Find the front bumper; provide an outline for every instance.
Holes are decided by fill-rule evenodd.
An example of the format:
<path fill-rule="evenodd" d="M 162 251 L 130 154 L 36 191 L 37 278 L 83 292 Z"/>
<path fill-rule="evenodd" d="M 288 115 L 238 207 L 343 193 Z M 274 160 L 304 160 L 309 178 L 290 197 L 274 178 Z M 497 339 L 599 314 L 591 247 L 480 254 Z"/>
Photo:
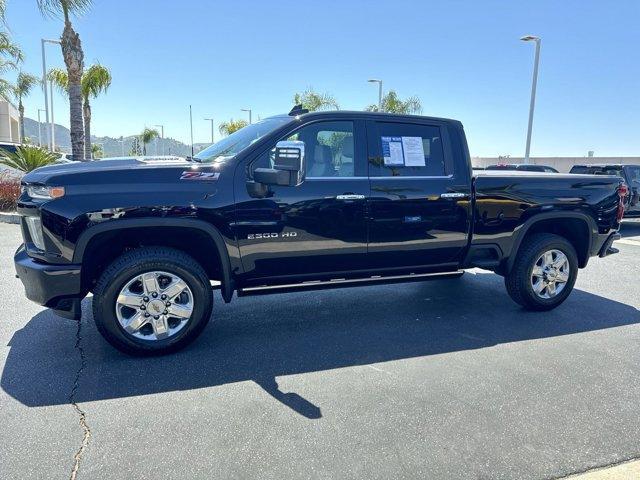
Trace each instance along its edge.
<path fill-rule="evenodd" d="M 86 295 L 82 292 L 81 281 L 81 267 L 75 264 L 65 265 L 56 265 L 41 263 L 27 255 L 24 244 L 15 252 L 14 261 L 17 274 L 25 287 L 26 297 L 38 304 L 51 308 L 58 314 L 66 318 L 79 319 L 81 314 L 80 301 Z"/>

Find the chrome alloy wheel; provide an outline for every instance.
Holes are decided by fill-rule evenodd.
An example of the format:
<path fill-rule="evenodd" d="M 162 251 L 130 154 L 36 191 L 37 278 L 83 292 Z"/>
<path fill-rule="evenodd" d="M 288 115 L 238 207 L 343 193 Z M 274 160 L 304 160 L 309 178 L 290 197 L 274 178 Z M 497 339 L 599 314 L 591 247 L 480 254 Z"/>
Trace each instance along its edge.
<path fill-rule="evenodd" d="M 144 340 L 162 340 L 173 336 L 185 327 L 192 316 L 194 305 L 193 295 L 186 282 L 176 275 L 160 271 L 152 271 L 137 276 L 128 281 L 121 290 L 116 300 L 116 316 L 123 329 L 132 336 Z"/>
<path fill-rule="evenodd" d="M 554 298 L 563 291 L 569 279 L 570 273 L 570 265 L 567 257 L 561 250 L 553 249 L 542 254 L 537 260 L 533 268 L 531 278 L 531 286 L 538 297 L 546 299 Z"/>

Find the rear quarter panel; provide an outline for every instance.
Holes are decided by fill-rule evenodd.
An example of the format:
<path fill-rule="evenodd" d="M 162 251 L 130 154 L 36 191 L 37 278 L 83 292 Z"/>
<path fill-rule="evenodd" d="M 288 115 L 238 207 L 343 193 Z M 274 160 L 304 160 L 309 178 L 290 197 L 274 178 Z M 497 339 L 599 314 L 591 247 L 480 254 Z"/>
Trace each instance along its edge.
<path fill-rule="evenodd" d="M 524 172 L 480 172 L 474 177 L 475 195 L 473 237 L 472 244 L 496 244 L 502 250 L 504 257 L 508 257 L 519 234 L 538 219 L 567 216 L 584 218 L 589 224 L 592 235 L 609 233 L 619 227 L 616 217 L 618 202 L 617 187 L 620 183 L 620 178 L 612 176 L 578 175 Z"/>

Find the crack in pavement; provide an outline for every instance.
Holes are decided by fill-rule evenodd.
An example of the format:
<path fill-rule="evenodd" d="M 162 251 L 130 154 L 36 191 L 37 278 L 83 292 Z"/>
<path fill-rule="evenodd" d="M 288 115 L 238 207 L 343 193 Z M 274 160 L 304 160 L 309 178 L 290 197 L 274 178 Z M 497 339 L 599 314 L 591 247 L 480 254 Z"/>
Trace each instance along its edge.
<path fill-rule="evenodd" d="M 79 424 L 83 431 L 83 438 L 80 446 L 74 456 L 74 462 L 70 476 L 70 480 L 76 480 L 80 464 L 84 451 L 88 446 L 91 435 L 91 431 L 86 421 L 86 414 L 75 401 L 75 397 L 79 386 L 81 376 L 86 365 L 86 358 L 84 350 L 81 344 L 82 337 L 81 332 L 82 324 L 82 320 L 78 320 L 78 327 L 76 333 L 76 341 L 74 347 L 79 352 L 81 361 L 80 366 L 77 371 L 75 379 L 69 397 L 69 402 L 79 417 Z"/>

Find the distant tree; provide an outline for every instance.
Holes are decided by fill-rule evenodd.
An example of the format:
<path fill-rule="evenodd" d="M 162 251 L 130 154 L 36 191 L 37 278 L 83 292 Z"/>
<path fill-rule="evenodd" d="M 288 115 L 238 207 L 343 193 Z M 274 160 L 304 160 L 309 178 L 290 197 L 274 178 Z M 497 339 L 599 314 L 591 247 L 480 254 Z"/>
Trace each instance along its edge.
<path fill-rule="evenodd" d="M 85 158 L 91 158 L 91 126 L 92 112 L 90 104 L 90 100 L 98 97 L 101 93 L 106 92 L 111 84 L 112 78 L 110 71 L 105 67 L 97 63 L 84 70 L 81 80 L 81 92 L 83 104 L 83 115 L 85 146 L 84 154 Z M 66 93 L 68 89 L 68 76 L 67 72 L 61 69 L 54 68 L 49 71 L 48 77 L 61 91 Z"/>
<path fill-rule="evenodd" d="M 418 114 L 422 112 L 422 105 L 420 99 L 416 96 L 409 97 L 405 100 L 400 99 L 395 90 L 391 90 L 383 96 L 382 103 L 382 112 L 401 114 Z M 378 105 L 370 105 L 365 110 L 375 112 L 379 111 Z"/>
<path fill-rule="evenodd" d="M 143 155 L 146 155 L 146 148 L 147 144 L 154 140 L 154 139 L 159 137 L 159 132 L 155 129 L 145 128 L 141 134 L 140 137 L 140 141 L 142 142 L 143 146 Z"/>
<path fill-rule="evenodd" d="M 129 154 L 133 156 L 138 156 L 142 155 L 142 151 L 140 147 L 140 142 L 139 137 L 135 136 L 134 135 L 132 142 L 132 146 L 130 150 Z"/>
<path fill-rule="evenodd" d="M 228 121 L 222 122 L 219 126 L 219 132 L 223 135 L 229 135 L 247 126 L 248 122 L 242 119 L 237 120 L 231 119 Z"/>
<path fill-rule="evenodd" d="M 91 158 L 102 158 L 104 155 L 103 149 L 101 145 L 97 144 L 92 144 L 91 147 Z"/>
<path fill-rule="evenodd" d="M 308 88 L 303 92 L 294 94 L 293 101 L 294 105 L 302 105 L 303 108 L 310 111 L 327 110 L 339 110 L 339 106 L 335 98 L 331 95 L 327 93 L 321 93 L 315 92 L 312 88 Z"/>
<path fill-rule="evenodd" d="M 19 120 L 20 135 L 23 140 L 25 138 L 24 115 L 24 111 L 23 98 L 29 95 L 34 87 L 39 83 L 39 78 L 27 73 L 19 72 L 15 85 L 13 88 L 13 92 L 18 102 Z"/>

